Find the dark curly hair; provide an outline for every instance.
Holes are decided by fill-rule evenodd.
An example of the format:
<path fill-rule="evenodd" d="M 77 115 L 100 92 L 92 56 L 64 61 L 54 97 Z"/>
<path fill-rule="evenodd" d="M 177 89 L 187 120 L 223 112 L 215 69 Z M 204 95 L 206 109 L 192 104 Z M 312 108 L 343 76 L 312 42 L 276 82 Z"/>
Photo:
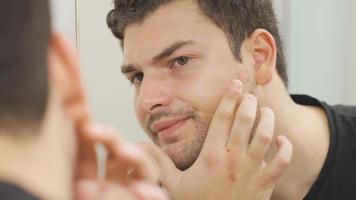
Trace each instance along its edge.
<path fill-rule="evenodd" d="M 277 69 L 278 73 L 287 87 L 288 83 L 287 68 L 283 51 L 283 47 L 278 27 L 278 24 L 271 0 L 193 0 L 197 2 L 202 12 L 214 23 L 225 32 L 226 36 L 227 37 L 232 51 L 238 61 L 241 61 L 240 52 L 243 41 L 249 37 L 255 30 L 260 28 L 266 30 L 272 34 L 276 42 L 277 48 Z M 140 23 L 148 16 L 160 7 L 176 0 L 114 0 L 114 8 L 107 14 L 107 23 L 113 34 L 121 41 L 121 45 L 123 46 L 124 33 L 127 26 L 134 23 Z"/>

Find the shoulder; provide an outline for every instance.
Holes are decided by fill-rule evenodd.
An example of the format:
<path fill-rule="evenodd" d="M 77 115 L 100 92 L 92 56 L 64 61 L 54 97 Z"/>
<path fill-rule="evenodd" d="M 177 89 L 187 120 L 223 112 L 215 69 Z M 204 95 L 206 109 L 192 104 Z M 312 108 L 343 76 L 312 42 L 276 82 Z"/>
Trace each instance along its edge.
<path fill-rule="evenodd" d="M 1 182 L 0 180 L 0 199 L 13 200 L 40 200 L 29 193 L 23 189 L 15 185 L 9 183 Z"/>
<path fill-rule="evenodd" d="M 330 106 L 331 108 L 335 113 L 336 114 L 340 115 L 345 117 L 352 118 L 356 119 L 356 106 L 340 105 L 336 105 L 334 106 Z"/>
<path fill-rule="evenodd" d="M 354 131 L 351 132 L 355 132 L 356 130 L 356 106 L 338 105 L 330 106 L 326 105 L 331 111 L 336 124 L 341 124 L 346 125 Z"/>

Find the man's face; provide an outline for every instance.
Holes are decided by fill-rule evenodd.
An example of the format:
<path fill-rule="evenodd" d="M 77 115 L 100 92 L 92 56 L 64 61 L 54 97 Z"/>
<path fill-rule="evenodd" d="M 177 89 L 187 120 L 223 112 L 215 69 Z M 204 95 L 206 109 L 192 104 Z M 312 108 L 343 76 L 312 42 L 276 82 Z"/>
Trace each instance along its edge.
<path fill-rule="evenodd" d="M 190 1 L 176 1 L 160 8 L 140 23 L 128 26 L 125 32 L 124 49 L 124 61 L 123 72 L 133 83 L 135 90 L 134 106 L 139 123 L 152 140 L 174 161 L 178 168 L 185 169 L 191 166 L 197 158 L 204 143 L 211 119 L 223 94 L 233 79 L 239 79 L 246 83 L 249 77 L 246 67 L 235 59 L 230 49 L 224 32 L 215 25 L 201 12 L 196 4 Z"/>

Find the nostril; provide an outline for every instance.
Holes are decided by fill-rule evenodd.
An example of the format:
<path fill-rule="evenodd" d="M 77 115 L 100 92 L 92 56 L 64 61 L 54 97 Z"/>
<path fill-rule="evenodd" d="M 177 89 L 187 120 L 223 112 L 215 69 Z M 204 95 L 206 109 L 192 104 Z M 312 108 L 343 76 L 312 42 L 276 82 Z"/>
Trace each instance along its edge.
<path fill-rule="evenodd" d="M 153 106 L 152 106 L 150 110 L 152 111 L 157 108 L 162 106 L 162 104 L 157 104 Z"/>
<path fill-rule="evenodd" d="M 162 108 L 162 107 L 166 107 L 170 104 L 172 100 L 172 96 L 169 92 L 165 92 L 166 89 L 159 88 L 151 86 L 152 87 L 147 87 L 147 84 L 146 86 L 142 88 L 141 92 L 138 100 L 140 105 L 145 112 L 153 112 L 158 110 Z"/>

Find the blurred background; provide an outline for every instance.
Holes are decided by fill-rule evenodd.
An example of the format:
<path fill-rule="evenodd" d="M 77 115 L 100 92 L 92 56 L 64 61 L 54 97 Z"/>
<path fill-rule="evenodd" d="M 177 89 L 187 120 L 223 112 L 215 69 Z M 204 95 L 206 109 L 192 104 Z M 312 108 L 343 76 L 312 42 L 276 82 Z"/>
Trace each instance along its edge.
<path fill-rule="evenodd" d="M 77 3 L 76 0 L 50 0 L 51 12 L 52 16 L 52 29 L 55 31 L 61 32 L 63 34 L 76 46 L 77 40 L 77 18 L 77 6 L 76 8 Z"/>
<path fill-rule="evenodd" d="M 289 89 L 290 93 L 309 94 L 331 104 L 356 104 L 356 0 L 275 0 L 276 11 L 280 21 L 280 25 L 288 61 L 290 82 Z M 121 74 L 120 67 L 122 60 L 122 54 L 118 40 L 113 37 L 106 24 L 106 15 L 113 6 L 112 0 L 52 0 L 56 6 L 53 19 L 56 29 L 66 33 L 78 47 L 80 59 L 91 106 L 96 119 L 101 122 L 112 124 L 120 130 L 124 136 L 131 141 L 146 140 L 146 136 L 137 124 L 134 114 L 132 102 L 133 94 L 128 82 Z"/>
<path fill-rule="evenodd" d="M 276 5 L 277 13 L 280 19 L 282 32 L 284 36 L 285 46 L 289 68 L 290 85 L 289 90 L 292 93 L 301 93 L 310 94 L 328 102 L 332 104 L 342 103 L 345 104 L 356 104 L 356 49 L 356 0 L 315 0 L 311 1 L 305 0 L 277 0 Z"/>

